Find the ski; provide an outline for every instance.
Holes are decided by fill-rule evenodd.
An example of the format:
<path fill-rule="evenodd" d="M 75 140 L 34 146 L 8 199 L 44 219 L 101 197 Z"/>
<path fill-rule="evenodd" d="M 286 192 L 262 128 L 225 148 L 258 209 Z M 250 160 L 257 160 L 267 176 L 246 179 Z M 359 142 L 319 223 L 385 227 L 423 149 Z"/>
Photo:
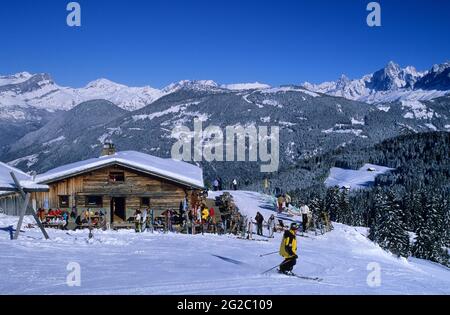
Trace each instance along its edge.
<path fill-rule="evenodd" d="M 237 239 L 251 241 L 267 242 L 270 240 L 267 239 L 251 239 L 240 237 L 235 238 Z"/>
<path fill-rule="evenodd" d="M 280 275 L 284 275 L 288 277 L 295 277 L 300 279 L 312 281 L 321 282 L 323 281 L 323 279 L 318 277 L 311 277 L 299 275 L 296 274 L 291 272 L 289 273 L 283 273 L 279 271 L 277 271 Z M 268 270 L 261 274 L 266 274 L 276 268 L 276 267 L 273 268 Z"/>
<path fill-rule="evenodd" d="M 294 273 L 290 273 L 292 274 L 288 274 L 287 276 L 298 277 L 296 278 L 307 280 L 315 281 L 319 282 L 323 281 L 323 279 L 318 277 L 310 277 L 298 275 Z"/>

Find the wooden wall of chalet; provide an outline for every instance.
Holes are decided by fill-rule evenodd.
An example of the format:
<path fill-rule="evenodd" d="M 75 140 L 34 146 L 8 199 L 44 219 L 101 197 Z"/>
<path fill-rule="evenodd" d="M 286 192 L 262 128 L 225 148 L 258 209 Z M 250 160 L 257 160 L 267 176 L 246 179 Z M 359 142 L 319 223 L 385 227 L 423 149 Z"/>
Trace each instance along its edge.
<path fill-rule="evenodd" d="M 16 193 L 11 193 L 13 194 L 4 195 L 0 196 L 0 213 L 2 213 L 11 216 L 19 216 L 23 206 L 23 199 L 20 194 Z M 30 215 L 31 213 L 29 209 L 27 209 L 26 215 Z"/>
<path fill-rule="evenodd" d="M 180 203 L 184 198 L 187 187 L 177 184 L 142 173 L 133 170 L 122 168 L 118 166 L 111 166 L 53 183 L 49 184 L 50 188 L 50 192 L 46 193 L 36 193 L 36 198 L 38 207 L 43 207 L 47 198 L 49 208 L 59 208 L 59 196 L 69 196 L 69 208 L 76 206 L 78 210 L 87 208 L 85 200 L 87 196 L 103 196 L 103 206 L 100 208 L 106 210 L 109 214 L 111 199 L 113 197 L 126 197 L 126 202 L 127 218 L 131 216 L 135 210 L 141 207 L 141 198 L 145 197 L 149 197 L 151 201 L 151 208 L 159 212 L 169 209 L 174 209 L 178 210 Z M 109 178 L 110 172 L 124 172 L 125 178 L 125 182 L 112 182 Z M 90 206 L 91 210 L 96 208 Z"/>

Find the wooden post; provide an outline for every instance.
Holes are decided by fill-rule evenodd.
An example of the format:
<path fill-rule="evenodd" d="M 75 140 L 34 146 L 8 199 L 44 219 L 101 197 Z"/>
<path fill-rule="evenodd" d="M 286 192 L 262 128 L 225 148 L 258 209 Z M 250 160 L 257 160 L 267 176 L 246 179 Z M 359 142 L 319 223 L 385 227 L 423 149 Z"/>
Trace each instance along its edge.
<path fill-rule="evenodd" d="M 19 218 L 19 222 L 23 221 L 23 217 L 25 214 L 29 204 L 29 197 L 31 196 L 28 196 L 28 202 L 26 202 L 27 196 L 27 195 L 20 184 L 14 172 L 10 172 L 10 174 L 20 194 L 27 204 L 27 208 L 21 214 L 21 218 Z M 34 209 L 31 209 L 32 214 L 38 226 L 46 239 L 50 239 L 45 229 L 37 215 Z M 20 231 L 19 227 L 16 232 L 18 238 Z"/>
<path fill-rule="evenodd" d="M 24 217 L 29 204 L 30 198 L 30 193 L 26 194 L 26 195 L 24 203 L 19 215 L 19 219 L 13 239 L 16 240 L 18 239 L 19 235 L 23 222 Z"/>

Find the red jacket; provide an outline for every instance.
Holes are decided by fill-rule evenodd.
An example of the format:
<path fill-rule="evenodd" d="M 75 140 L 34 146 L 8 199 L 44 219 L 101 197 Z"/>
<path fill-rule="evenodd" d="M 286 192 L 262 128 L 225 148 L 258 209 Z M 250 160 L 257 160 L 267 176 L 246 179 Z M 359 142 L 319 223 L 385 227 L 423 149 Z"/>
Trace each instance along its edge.
<path fill-rule="evenodd" d="M 214 208 L 211 208 L 209 212 L 210 216 L 213 217 L 215 216 L 215 212 Z"/>

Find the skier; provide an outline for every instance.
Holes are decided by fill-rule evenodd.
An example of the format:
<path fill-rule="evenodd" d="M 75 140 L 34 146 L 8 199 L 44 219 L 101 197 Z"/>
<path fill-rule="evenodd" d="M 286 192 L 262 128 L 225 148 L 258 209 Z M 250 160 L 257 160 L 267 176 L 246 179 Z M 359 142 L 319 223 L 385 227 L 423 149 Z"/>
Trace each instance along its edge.
<path fill-rule="evenodd" d="M 285 197 L 286 208 L 290 208 L 289 207 L 292 201 L 291 197 L 290 197 L 286 192 Z"/>
<path fill-rule="evenodd" d="M 201 212 L 201 218 L 202 230 L 202 234 L 204 233 L 205 229 L 205 224 L 206 226 L 206 231 L 210 230 L 209 229 L 208 224 L 208 220 L 210 215 L 209 210 L 204 204 L 203 206 L 203 210 Z"/>
<path fill-rule="evenodd" d="M 293 268 L 296 264 L 298 258 L 297 253 L 297 249 L 296 232 L 299 228 L 298 223 L 292 223 L 289 231 L 285 231 L 280 247 L 280 254 L 285 260 L 281 263 L 279 268 L 279 272 L 288 275 L 292 275 Z"/>
<path fill-rule="evenodd" d="M 235 178 L 232 183 L 233 190 L 236 191 L 238 190 L 238 183 L 236 178 Z"/>
<path fill-rule="evenodd" d="M 134 214 L 135 225 L 135 229 L 136 233 L 140 233 L 141 231 L 141 211 L 137 209 Z"/>
<path fill-rule="evenodd" d="M 303 232 L 307 232 L 308 226 L 308 219 L 310 214 L 310 210 L 308 206 L 304 204 L 304 205 L 301 206 L 300 210 L 302 214 L 302 222 Z"/>
<path fill-rule="evenodd" d="M 262 236 L 263 236 L 263 228 L 264 218 L 260 212 L 257 212 L 257 214 L 255 218 L 257 225 L 257 235 Z"/>
<path fill-rule="evenodd" d="M 284 196 L 283 195 L 279 195 L 278 200 L 277 198 L 278 208 L 278 213 L 282 213 L 283 211 L 285 200 Z"/>
<path fill-rule="evenodd" d="M 244 224 L 242 230 L 242 237 L 244 237 L 247 232 L 247 239 L 252 240 L 253 232 L 253 223 L 251 219 L 250 220 L 246 217 L 245 216 Z"/>
<path fill-rule="evenodd" d="M 219 189 L 219 182 L 217 178 L 213 181 L 213 189 L 214 191 L 218 191 Z"/>
<path fill-rule="evenodd" d="M 269 238 L 273 238 L 274 237 L 274 233 L 276 229 L 275 216 L 272 214 L 268 221 Z"/>

